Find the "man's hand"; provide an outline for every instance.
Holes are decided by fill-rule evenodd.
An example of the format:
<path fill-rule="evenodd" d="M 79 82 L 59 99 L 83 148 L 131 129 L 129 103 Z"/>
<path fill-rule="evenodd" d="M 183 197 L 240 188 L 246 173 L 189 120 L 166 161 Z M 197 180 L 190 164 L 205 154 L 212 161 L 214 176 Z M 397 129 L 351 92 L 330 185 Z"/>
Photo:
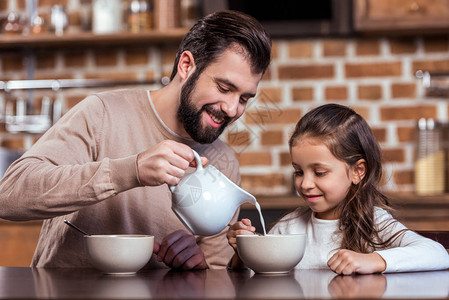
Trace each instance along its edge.
<path fill-rule="evenodd" d="M 187 145 L 170 140 L 166 140 L 137 155 L 137 170 L 139 181 L 142 185 L 149 186 L 157 186 L 165 183 L 169 185 L 177 185 L 189 166 L 195 167 L 196 163 L 192 149 Z M 207 164 L 207 159 L 202 156 L 202 163 L 203 165 Z"/>
<path fill-rule="evenodd" d="M 380 255 L 376 253 L 357 253 L 357 252 L 345 249 L 341 249 L 329 259 L 328 264 L 331 270 L 332 270 L 338 274 L 349 275 L 354 273 L 365 274 L 369 274 L 373 273 L 382 272 L 386 269 L 386 263 Z"/>
<path fill-rule="evenodd" d="M 204 254 L 197 244 L 194 236 L 182 230 L 178 230 L 166 236 L 160 244 L 156 242 L 154 244 L 154 248 L 153 252 L 157 255 L 157 259 L 159 262 L 163 262 L 168 266 L 172 268 L 177 268 L 185 270 L 196 269 L 207 269 L 207 264 L 205 260 Z"/>

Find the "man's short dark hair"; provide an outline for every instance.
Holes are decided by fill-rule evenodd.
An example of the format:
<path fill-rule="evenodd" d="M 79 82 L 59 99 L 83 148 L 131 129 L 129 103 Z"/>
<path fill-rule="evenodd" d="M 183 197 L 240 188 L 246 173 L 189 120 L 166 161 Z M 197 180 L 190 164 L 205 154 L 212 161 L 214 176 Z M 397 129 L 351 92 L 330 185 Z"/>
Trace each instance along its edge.
<path fill-rule="evenodd" d="M 222 53 L 230 47 L 236 45 L 240 46 L 245 52 L 249 60 L 251 67 L 251 71 L 255 74 L 260 73 L 264 73 L 270 63 L 271 55 L 271 38 L 260 23 L 254 18 L 241 12 L 228 10 L 210 14 L 199 20 L 190 30 L 183 39 L 177 52 L 171 76 L 172 80 L 177 72 L 177 67 L 181 54 L 185 51 L 190 51 L 195 59 L 196 71 L 200 73 L 211 63 L 215 61 Z"/>

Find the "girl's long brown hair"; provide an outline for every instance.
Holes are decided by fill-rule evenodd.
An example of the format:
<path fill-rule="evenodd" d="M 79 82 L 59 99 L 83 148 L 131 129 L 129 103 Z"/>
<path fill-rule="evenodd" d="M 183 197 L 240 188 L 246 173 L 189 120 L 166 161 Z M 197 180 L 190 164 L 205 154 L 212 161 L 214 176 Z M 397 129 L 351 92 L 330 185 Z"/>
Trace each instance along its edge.
<path fill-rule="evenodd" d="M 366 160 L 366 173 L 362 180 L 356 185 L 352 184 L 344 201 L 341 202 L 337 208 L 340 212 L 339 228 L 342 234 L 342 241 L 341 248 L 364 253 L 371 252 L 376 249 L 388 248 L 395 239 L 399 237 L 401 231 L 384 241 L 380 238 L 379 233 L 390 226 L 392 222 L 381 224 L 375 224 L 374 213 L 375 207 L 381 207 L 391 212 L 393 210 L 389 207 L 388 199 L 378 188 L 382 175 L 382 155 L 380 147 L 366 121 L 351 108 L 337 104 L 327 104 L 316 108 L 307 113 L 298 123 L 289 141 L 290 150 L 299 139 L 307 137 L 317 139 L 324 143 L 336 158 L 346 163 L 350 167 L 354 166 L 360 159 Z"/>

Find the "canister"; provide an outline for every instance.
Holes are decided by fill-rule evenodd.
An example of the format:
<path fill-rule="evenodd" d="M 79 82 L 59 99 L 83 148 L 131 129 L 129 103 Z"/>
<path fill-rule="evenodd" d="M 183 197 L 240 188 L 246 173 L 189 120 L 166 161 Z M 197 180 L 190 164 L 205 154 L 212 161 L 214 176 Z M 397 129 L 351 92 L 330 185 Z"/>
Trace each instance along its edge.
<path fill-rule="evenodd" d="M 92 31 L 97 34 L 101 34 L 117 32 L 122 30 L 122 5 L 121 0 L 94 0 L 93 5 L 93 20 Z"/>
<path fill-rule="evenodd" d="M 444 193 L 445 189 L 445 155 L 442 136 L 443 138 L 442 124 L 431 118 L 430 119 L 422 118 L 418 120 L 416 132 L 416 151 L 414 177 L 416 194 L 423 195 L 436 195 Z"/>

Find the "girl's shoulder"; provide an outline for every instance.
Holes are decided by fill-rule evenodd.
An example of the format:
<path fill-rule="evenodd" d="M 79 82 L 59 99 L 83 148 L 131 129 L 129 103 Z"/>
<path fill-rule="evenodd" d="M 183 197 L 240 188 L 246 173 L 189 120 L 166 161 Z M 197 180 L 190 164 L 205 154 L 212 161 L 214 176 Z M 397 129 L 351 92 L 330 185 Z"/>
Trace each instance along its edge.
<path fill-rule="evenodd" d="M 393 217 L 390 211 L 384 208 L 377 206 L 375 206 L 374 209 L 374 217 L 377 222 L 384 220 L 388 220 L 393 219 Z"/>
<path fill-rule="evenodd" d="M 381 207 L 377 206 L 375 206 L 374 209 L 374 214 L 375 216 L 379 216 L 389 214 L 389 212 L 385 209 Z"/>
<path fill-rule="evenodd" d="M 394 233 L 407 228 L 401 223 L 393 216 L 389 210 L 381 207 L 375 207 L 374 212 L 374 216 L 375 228 L 376 226 L 378 232 L 383 232 L 383 234 L 387 233 L 385 232 Z"/>
<path fill-rule="evenodd" d="M 286 234 L 303 233 L 305 229 L 307 224 L 311 218 L 312 212 L 310 209 L 305 209 L 301 207 L 289 213 L 283 217 L 274 225 L 270 231 L 270 233 L 275 234 Z"/>

